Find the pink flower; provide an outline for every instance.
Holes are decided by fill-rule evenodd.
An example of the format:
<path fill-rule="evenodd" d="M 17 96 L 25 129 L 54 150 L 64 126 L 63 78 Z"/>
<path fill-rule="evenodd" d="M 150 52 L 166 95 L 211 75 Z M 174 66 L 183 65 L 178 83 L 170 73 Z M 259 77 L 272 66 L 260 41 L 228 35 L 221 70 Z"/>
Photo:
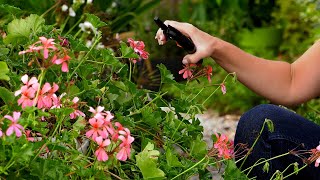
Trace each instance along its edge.
<path fill-rule="evenodd" d="M 143 41 L 135 41 L 131 38 L 128 38 L 128 43 L 131 45 L 129 46 L 133 48 L 135 53 L 136 53 L 143 59 L 148 59 L 149 53 L 144 50 L 145 46 L 145 45 Z M 135 64 L 137 60 L 135 59 L 131 59 Z"/>
<path fill-rule="evenodd" d="M 54 39 L 50 38 L 51 39 L 48 39 L 44 37 L 39 37 L 40 40 L 43 45 L 44 46 L 39 46 L 39 48 L 43 49 L 44 59 L 47 59 L 48 58 L 49 50 L 47 49 L 57 50 L 57 48 L 55 46 Z"/>
<path fill-rule="evenodd" d="M 89 122 L 92 127 L 92 129 L 91 129 L 87 132 L 86 133 L 87 138 L 93 137 L 91 138 L 94 140 L 98 137 L 98 133 L 101 137 L 101 133 L 103 136 L 104 134 L 101 130 L 101 129 L 103 125 L 104 121 L 100 119 L 91 118 L 90 120 L 89 118 Z"/>
<path fill-rule="evenodd" d="M 70 119 L 74 119 L 79 116 L 85 117 L 85 114 L 81 111 L 77 109 L 78 107 L 78 103 L 76 103 L 80 100 L 79 99 L 78 97 L 74 97 L 74 99 L 72 101 L 74 104 L 71 106 L 76 110 L 70 114 Z"/>
<path fill-rule="evenodd" d="M 124 128 L 119 122 L 115 122 L 115 126 L 118 128 L 116 130 L 113 126 L 109 126 L 108 129 L 108 130 L 112 137 L 110 138 L 114 141 L 118 140 L 119 135 L 119 131 L 123 131 L 124 129 Z"/>
<path fill-rule="evenodd" d="M 69 71 L 68 66 L 68 62 L 70 61 L 71 57 L 67 55 L 67 54 L 66 50 L 64 53 L 64 57 L 63 57 L 59 59 L 55 56 L 52 58 L 52 62 L 55 64 L 62 64 L 61 70 L 63 71 L 61 72 L 67 72 Z"/>
<path fill-rule="evenodd" d="M 116 157 L 118 158 L 116 159 L 123 161 L 128 160 L 126 159 L 130 156 L 131 148 L 131 144 L 134 140 L 134 139 L 130 134 L 130 133 L 129 129 L 125 128 L 124 127 L 124 131 L 119 131 L 120 134 L 122 134 L 119 138 L 122 142 L 119 147 L 121 148 Z"/>
<path fill-rule="evenodd" d="M 21 77 L 21 81 L 23 82 L 24 86 L 21 87 L 21 89 L 15 92 L 15 96 L 17 96 L 21 94 L 23 89 L 24 90 L 25 90 L 29 88 L 30 87 L 32 87 L 36 92 L 38 89 L 39 85 L 38 81 L 36 77 L 32 77 L 29 81 L 29 78 L 27 74 L 25 74 L 25 75 Z"/>
<path fill-rule="evenodd" d="M 33 101 L 34 101 L 33 99 L 35 96 L 36 91 L 31 87 L 30 88 L 22 87 L 21 91 L 22 93 L 21 97 L 18 100 L 18 105 L 21 105 L 24 110 L 25 107 L 29 107 L 33 106 Z"/>
<path fill-rule="evenodd" d="M 21 113 L 19 112 L 13 112 L 13 117 L 8 115 L 5 115 L 4 118 L 8 119 L 12 122 L 11 123 L 9 127 L 6 132 L 6 135 L 9 136 L 14 132 L 15 132 L 16 136 L 19 137 L 23 134 L 22 133 L 21 131 L 25 130 L 24 129 L 22 125 L 21 127 L 21 125 L 17 123 L 21 115 Z"/>
<path fill-rule="evenodd" d="M 228 137 L 227 136 L 223 134 L 219 137 L 220 136 L 216 133 L 217 140 L 214 144 L 214 148 L 218 149 L 219 154 L 217 155 L 220 157 L 222 157 L 226 159 L 230 159 L 233 155 L 234 150 L 233 149 L 233 143 L 232 141 L 228 141 Z"/>
<path fill-rule="evenodd" d="M 95 109 L 94 109 L 91 107 L 89 107 L 89 112 L 92 112 L 94 116 L 94 118 L 99 119 L 104 119 L 104 117 L 105 113 L 103 112 L 104 108 L 105 107 L 99 106 Z"/>
<path fill-rule="evenodd" d="M 95 139 L 95 140 L 99 146 L 99 148 L 95 151 L 95 155 L 96 155 L 98 161 L 104 161 L 108 160 L 108 155 L 105 150 L 104 147 L 108 146 L 111 142 L 109 139 L 102 140 L 104 139 L 100 136 L 96 138 Z"/>
<path fill-rule="evenodd" d="M 3 135 L 3 133 L 1 129 L 0 130 L 0 137 L 4 136 Z"/>
<path fill-rule="evenodd" d="M 225 84 L 223 83 L 220 84 L 220 85 L 222 93 L 225 94 L 226 94 L 226 90 L 227 92 Z"/>
<path fill-rule="evenodd" d="M 205 68 L 208 81 L 211 83 L 212 69 L 212 67 L 210 66 L 208 66 Z"/>
<path fill-rule="evenodd" d="M 190 68 L 196 66 L 196 64 L 188 64 L 183 67 L 185 68 L 181 70 L 180 69 L 179 74 L 183 74 L 183 78 L 185 79 L 193 77 L 192 72 L 192 68 Z"/>

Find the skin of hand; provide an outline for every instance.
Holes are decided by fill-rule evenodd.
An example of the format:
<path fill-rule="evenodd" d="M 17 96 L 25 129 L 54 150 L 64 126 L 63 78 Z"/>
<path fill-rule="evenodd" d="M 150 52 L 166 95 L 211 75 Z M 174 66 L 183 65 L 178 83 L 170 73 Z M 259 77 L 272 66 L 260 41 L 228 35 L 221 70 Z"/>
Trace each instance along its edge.
<path fill-rule="evenodd" d="M 190 38 L 194 43 L 197 49 L 196 53 L 186 55 L 183 59 L 183 64 L 196 63 L 201 59 L 207 57 L 211 57 L 223 68 L 228 72 L 235 72 L 239 81 L 256 93 L 268 99 L 273 103 L 289 106 L 300 104 L 320 95 L 320 71 L 318 67 L 320 60 L 320 41 L 318 41 L 311 46 L 304 54 L 291 64 L 283 61 L 268 60 L 263 58 L 257 57 L 245 52 L 232 44 L 210 35 L 202 31 L 189 23 L 182 23 L 174 21 L 165 21 L 164 24 L 172 26 Z M 163 45 L 166 41 L 165 37 L 161 29 L 158 29 L 155 39 L 157 39 L 159 44 Z"/>

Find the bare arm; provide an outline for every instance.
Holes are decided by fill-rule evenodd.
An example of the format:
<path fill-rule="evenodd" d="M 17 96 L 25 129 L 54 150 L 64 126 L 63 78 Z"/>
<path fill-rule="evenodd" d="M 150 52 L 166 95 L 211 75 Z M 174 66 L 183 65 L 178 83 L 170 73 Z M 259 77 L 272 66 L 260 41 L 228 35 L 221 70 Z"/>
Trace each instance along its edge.
<path fill-rule="evenodd" d="M 263 59 L 247 53 L 235 46 L 229 43 L 208 34 L 187 23 L 181 23 L 173 21 L 166 21 L 165 23 L 173 26 L 191 38 L 197 47 L 197 52 L 193 54 L 185 56 L 182 63 L 195 63 L 201 59 L 210 56 L 224 69 L 229 72 L 236 72 L 239 81 L 258 94 L 268 99 L 273 103 L 285 105 L 293 105 L 302 103 L 319 95 L 320 91 L 320 71 L 317 65 L 320 65 L 320 42 L 317 42 L 311 47 L 299 58 L 292 64 L 285 62 Z M 156 36 L 160 44 L 164 43 L 165 39 L 160 29 Z"/>

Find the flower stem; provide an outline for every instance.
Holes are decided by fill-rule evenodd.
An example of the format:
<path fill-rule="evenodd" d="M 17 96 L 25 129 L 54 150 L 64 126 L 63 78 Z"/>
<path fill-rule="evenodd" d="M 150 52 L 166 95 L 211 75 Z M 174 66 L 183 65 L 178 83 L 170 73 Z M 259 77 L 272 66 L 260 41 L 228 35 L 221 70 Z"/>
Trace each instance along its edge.
<path fill-rule="evenodd" d="M 283 179 L 287 178 L 292 175 L 293 175 L 297 172 L 303 169 L 309 165 L 307 164 L 304 165 L 304 166 L 291 173 L 284 177 L 283 178 Z"/>
<path fill-rule="evenodd" d="M 176 176 L 171 179 L 172 180 L 176 179 L 177 178 L 185 173 L 189 171 L 197 166 L 206 159 L 206 157 L 205 155 L 202 159 L 192 166 L 186 170 Z"/>
<path fill-rule="evenodd" d="M 80 23 L 84 18 L 84 16 L 81 16 L 81 17 L 70 29 L 66 32 L 64 36 L 67 36 L 71 31 L 72 33 L 72 30 L 80 24 Z"/>

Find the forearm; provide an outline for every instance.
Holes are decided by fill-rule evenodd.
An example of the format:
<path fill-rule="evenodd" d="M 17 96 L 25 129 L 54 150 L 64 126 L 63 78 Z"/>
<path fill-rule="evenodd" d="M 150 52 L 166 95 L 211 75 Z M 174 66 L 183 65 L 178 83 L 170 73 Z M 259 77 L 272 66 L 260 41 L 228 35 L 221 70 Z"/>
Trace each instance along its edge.
<path fill-rule="evenodd" d="M 268 60 L 254 56 L 245 52 L 237 47 L 229 43 L 219 39 L 217 39 L 214 45 L 214 49 L 211 57 L 223 68 L 229 72 L 235 72 L 239 81 L 258 94 L 268 99 L 274 103 L 288 105 L 290 104 L 301 103 L 299 99 L 292 99 L 292 68 L 290 63 L 284 62 Z"/>

